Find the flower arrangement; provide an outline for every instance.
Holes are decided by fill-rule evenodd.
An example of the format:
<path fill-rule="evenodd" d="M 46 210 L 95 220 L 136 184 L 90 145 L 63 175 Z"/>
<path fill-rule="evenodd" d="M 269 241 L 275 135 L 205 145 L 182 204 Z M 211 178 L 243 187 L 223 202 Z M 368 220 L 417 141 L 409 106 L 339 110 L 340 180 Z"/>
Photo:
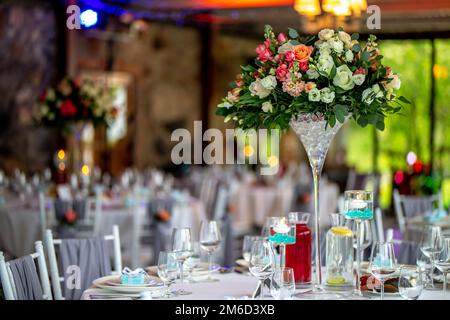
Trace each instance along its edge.
<path fill-rule="evenodd" d="M 225 117 L 225 122 L 232 120 L 242 129 L 256 129 L 260 128 L 277 129 L 288 129 L 291 118 L 303 113 L 312 113 L 326 121 L 333 128 L 337 120 L 342 124 L 349 115 L 362 127 L 371 124 L 384 131 L 384 121 L 386 116 L 400 111 L 403 103 L 410 103 L 407 99 L 394 93 L 401 87 L 401 79 L 390 67 L 382 65 L 382 59 L 375 36 L 370 35 L 365 45 L 359 42 L 359 34 L 355 33 L 350 35 L 341 29 L 323 29 L 317 35 L 301 38 L 296 30 L 289 28 L 287 33 L 280 33 L 276 37 L 270 25 L 265 25 L 265 41 L 256 48 L 257 57 L 254 65 L 241 66 L 242 72 L 232 84 L 232 88 L 218 106 L 216 114 Z"/>
<path fill-rule="evenodd" d="M 95 86 L 92 82 L 79 80 L 66 77 L 54 88 L 48 88 L 40 97 L 38 106 L 36 119 L 39 124 L 50 127 L 58 127 L 67 129 L 69 125 L 78 122 L 91 122 L 94 126 L 103 125 L 107 125 L 116 118 L 118 109 L 113 106 L 113 96 L 111 91 Z"/>

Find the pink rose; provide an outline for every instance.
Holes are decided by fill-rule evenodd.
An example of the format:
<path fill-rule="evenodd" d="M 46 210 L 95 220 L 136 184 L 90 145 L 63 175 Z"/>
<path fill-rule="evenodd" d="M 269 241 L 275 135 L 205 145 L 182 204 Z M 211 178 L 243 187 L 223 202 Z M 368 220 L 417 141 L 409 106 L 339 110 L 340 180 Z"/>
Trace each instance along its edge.
<path fill-rule="evenodd" d="M 278 44 L 282 44 L 286 42 L 287 40 L 286 34 L 284 33 L 280 33 L 277 38 L 278 42 Z"/>
<path fill-rule="evenodd" d="M 261 45 L 258 45 L 256 49 L 256 53 L 259 54 L 263 52 L 266 48 L 267 47 L 263 44 L 259 44 Z"/>
<path fill-rule="evenodd" d="M 266 48 L 270 48 L 270 45 L 271 43 L 269 39 L 266 39 L 264 42 L 264 46 L 265 44 Z"/>
<path fill-rule="evenodd" d="M 259 52 L 258 59 L 263 62 L 264 62 L 270 59 L 271 57 L 271 53 L 269 49 L 265 49 L 265 50 L 260 53 Z"/>
<path fill-rule="evenodd" d="M 286 61 L 290 62 L 294 60 L 295 59 L 295 55 L 292 51 L 288 51 L 285 55 L 285 57 Z"/>
<path fill-rule="evenodd" d="M 305 73 L 309 68 L 309 66 L 308 62 L 300 62 L 299 65 L 300 70 Z"/>
<path fill-rule="evenodd" d="M 364 68 L 361 67 L 359 68 L 354 71 L 354 75 L 361 74 L 365 75 L 365 73 L 366 73 Z"/>
<path fill-rule="evenodd" d="M 285 81 L 289 70 L 286 64 L 281 64 L 276 70 L 276 74 L 277 78 L 281 81 Z"/>

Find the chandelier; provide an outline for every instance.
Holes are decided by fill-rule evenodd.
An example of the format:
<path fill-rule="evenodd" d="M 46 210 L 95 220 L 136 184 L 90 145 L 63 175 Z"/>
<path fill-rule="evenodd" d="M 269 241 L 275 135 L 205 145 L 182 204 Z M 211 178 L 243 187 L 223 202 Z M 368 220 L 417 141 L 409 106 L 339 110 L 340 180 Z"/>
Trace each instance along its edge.
<path fill-rule="evenodd" d="M 318 16 L 322 14 L 331 14 L 335 16 L 360 16 L 362 12 L 367 9 L 367 0 L 325 0 L 321 1 L 317 0 L 295 0 L 294 9 L 299 13 L 311 17 Z"/>

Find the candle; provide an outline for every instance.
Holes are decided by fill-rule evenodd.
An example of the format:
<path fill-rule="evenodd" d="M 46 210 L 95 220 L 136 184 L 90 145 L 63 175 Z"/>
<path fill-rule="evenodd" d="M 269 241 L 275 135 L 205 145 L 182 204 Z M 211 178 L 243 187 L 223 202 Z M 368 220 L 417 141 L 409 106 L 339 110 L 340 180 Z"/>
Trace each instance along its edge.
<path fill-rule="evenodd" d="M 349 207 L 350 210 L 358 210 L 363 209 L 367 207 L 367 202 L 363 200 L 355 199 L 351 201 Z"/>
<path fill-rule="evenodd" d="M 277 224 L 273 229 L 275 232 L 276 233 L 285 234 L 289 233 L 290 229 L 289 225 L 286 222 L 286 218 L 283 217 Z"/>

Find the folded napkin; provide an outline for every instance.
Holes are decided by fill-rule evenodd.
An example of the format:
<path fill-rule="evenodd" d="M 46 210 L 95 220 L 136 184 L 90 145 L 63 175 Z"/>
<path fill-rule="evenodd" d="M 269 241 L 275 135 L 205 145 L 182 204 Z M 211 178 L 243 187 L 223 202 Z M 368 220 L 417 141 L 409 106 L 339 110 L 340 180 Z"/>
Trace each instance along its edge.
<path fill-rule="evenodd" d="M 433 211 L 429 211 L 425 214 L 423 218 L 425 222 L 432 223 L 438 222 L 447 216 L 447 214 L 444 210 L 434 209 Z"/>

